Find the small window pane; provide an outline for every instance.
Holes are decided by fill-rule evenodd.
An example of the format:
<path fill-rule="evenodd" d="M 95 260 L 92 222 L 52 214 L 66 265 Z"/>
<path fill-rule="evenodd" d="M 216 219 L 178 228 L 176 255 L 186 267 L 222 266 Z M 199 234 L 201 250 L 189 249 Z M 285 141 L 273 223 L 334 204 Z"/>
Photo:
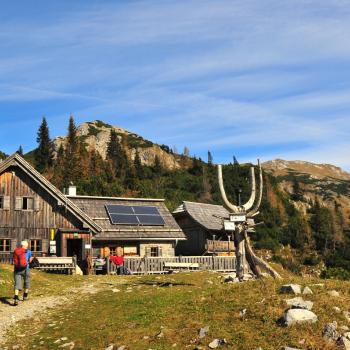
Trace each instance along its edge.
<path fill-rule="evenodd" d="M 4 198 L 0 196 L 0 209 L 3 209 L 4 199 Z"/>
<path fill-rule="evenodd" d="M 10 252 L 11 248 L 11 240 L 9 239 L 0 239 L 0 252 Z"/>
<path fill-rule="evenodd" d="M 30 247 L 29 249 L 33 252 L 41 252 L 42 250 L 42 241 L 40 240 L 30 240 Z"/>
<path fill-rule="evenodd" d="M 151 247 L 151 257 L 158 257 L 159 255 L 159 248 L 157 247 Z"/>
<path fill-rule="evenodd" d="M 34 208 L 34 198 L 32 197 L 23 197 L 22 200 L 22 209 L 25 210 L 33 210 Z"/>

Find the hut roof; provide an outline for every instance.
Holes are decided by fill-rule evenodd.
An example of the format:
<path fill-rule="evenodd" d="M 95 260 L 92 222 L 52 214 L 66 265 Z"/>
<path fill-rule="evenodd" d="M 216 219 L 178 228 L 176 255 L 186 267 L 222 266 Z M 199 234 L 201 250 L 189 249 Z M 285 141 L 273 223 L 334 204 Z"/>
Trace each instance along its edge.
<path fill-rule="evenodd" d="M 167 208 L 163 199 L 122 198 L 112 197 L 78 196 L 69 196 L 67 197 L 76 204 L 84 213 L 90 217 L 102 228 L 102 232 L 93 237 L 95 239 L 102 240 L 106 239 L 138 240 L 181 240 L 186 238 L 183 232 Z M 130 225 L 112 224 L 110 218 L 106 209 L 106 205 L 144 206 L 156 206 L 165 223 L 163 226 L 142 225 L 144 226 Z"/>
<path fill-rule="evenodd" d="M 186 213 L 194 220 L 203 227 L 208 230 L 214 230 L 219 231 L 223 230 L 223 222 L 222 218 L 229 218 L 229 213 L 223 206 L 203 203 L 184 201 L 173 213 L 174 217 L 182 215 Z"/>

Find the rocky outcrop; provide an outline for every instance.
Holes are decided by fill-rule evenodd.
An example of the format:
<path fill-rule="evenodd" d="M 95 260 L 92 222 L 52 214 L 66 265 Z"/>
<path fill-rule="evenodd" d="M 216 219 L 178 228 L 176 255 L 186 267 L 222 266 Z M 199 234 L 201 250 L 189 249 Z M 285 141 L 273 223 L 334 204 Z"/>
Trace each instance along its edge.
<path fill-rule="evenodd" d="M 177 169 L 181 167 L 176 156 L 165 151 L 160 146 L 142 138 L 142 137 L 125 129 L 107 124 L 98 120 L 91 122 L 85 122 L 78 126 L 77 131 L 78 135 L 88 151 L 94 150 L 98 152 L 104 160 L 106 159 L 108 143 L 110 138 L 110 134 L 111 130 L 116 131 L 119 140 L 125 149 L 129 157 L 129 159 L 133 161 L 137 151 L 139 154 L 142 164 L 150 166 L 154 165 L 156 157 L 159 158 L 163 167 L 170 170 Z M 54 150 L 56 154 L 61 145 L 65 145 L 66 141 L 66 137 L 58 136 L 53 140 Z"/>

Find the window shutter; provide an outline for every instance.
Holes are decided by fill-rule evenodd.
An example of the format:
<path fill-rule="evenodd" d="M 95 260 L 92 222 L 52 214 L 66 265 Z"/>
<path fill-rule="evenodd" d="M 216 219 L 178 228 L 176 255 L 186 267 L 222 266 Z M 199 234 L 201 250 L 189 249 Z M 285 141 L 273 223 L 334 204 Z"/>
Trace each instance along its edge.
<path fill-rule="evenodd" d="M 3 199 L 3 209 L 6 210 L 10 210 L 10 196 L 4 196 Z"/>
<path fill-rule="evenodd" d="M 16 249 L 17 245 L 17 240 L 15 239 L 11 239 L 11 251 L 14 251 Z"/>
<path fill-rule="evenodd" d="M 22 209 L 23 201 L 22 197 L 16 197 L 15 210 L 20 210 Z"/>
<path fill-rule="evenodd" d="M 39 197 L 35 197 L 34 200 L 34 211 L 39 211 L 40 209 L 40 202 Z"/>
<path fill-rule="evenodd" d="M 151 256 L 151 248 L 150 247 L 146 247 L 145 250 L 146 255 L 145 253 L 145 255 L 148 257 Z"/>
<path fill-rule="evenodd" d="M 49 246 L 48 244 L 48 240 L 43 239 L 41 243 L 42 244 L 41 251 L 44 253 L 48 253 Z"/>
<path fill-rule="evenodd" d="M 162 255 L 162 248 L 160 245 L 158 248 L 158 256 L 161 257 Z"/>

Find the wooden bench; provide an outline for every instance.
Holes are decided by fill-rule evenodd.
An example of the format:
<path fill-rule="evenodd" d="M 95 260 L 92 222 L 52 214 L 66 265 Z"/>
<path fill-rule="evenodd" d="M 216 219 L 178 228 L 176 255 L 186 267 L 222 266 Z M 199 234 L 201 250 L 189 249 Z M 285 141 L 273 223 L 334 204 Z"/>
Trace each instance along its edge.
<path fill-rule="evenodd" d="M 199 268 L 199 263 L 195 263 L 177 262 L 165 262 L 163 266 L 164 268 L 164 270 L 166 270 L 169 272 L 177 271 L 182 270 L 190 270 L 188 271 L 194 270 L 198 270 Z"/>
<path fill-rule="evenodd" d="M 41 270 L 46 271 L 52 271 L 73 274 L 76 268 L 75 258 L 71 257 L 37 257 L 37 258 L 39 262 L 39 266 L 35 268 Z"/>

